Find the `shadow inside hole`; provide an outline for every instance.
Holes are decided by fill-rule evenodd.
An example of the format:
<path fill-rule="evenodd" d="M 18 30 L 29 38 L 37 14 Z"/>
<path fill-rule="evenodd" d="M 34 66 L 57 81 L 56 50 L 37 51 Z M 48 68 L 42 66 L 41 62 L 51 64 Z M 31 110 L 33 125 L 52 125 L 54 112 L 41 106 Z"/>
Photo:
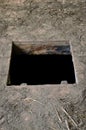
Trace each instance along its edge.
<path fill-rule="evenodd" d="M 64 80 L 66 81 L 70 84 L 71 84 L 75 83 L 75 79 L 74 68 L 72 60 L 72 58 L 71 54 L 66 55 L 60 54 L 61 55 L 53 54 L 47 55 L 49 54 L 41 55 L 31 55 L 27 54 L 22 50 L 19 48 L 15 46 L 13 46 L 11 60 L 9 72 L 9 79 L 7 83 L 7 85 L 19 85 L 23 83 L 25 83 L 29 85 L 35 85 L 52 84 L 60 84 L 62 80 L 63 82 Z"/>

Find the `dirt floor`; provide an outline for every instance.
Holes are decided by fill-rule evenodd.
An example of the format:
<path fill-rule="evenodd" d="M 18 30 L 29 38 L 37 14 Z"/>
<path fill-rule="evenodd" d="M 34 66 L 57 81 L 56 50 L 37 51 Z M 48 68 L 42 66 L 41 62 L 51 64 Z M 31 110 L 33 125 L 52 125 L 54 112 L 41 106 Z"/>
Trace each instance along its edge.
<path fill-rule="evenodd" d="M 0 130 L 86 130 L 86 0 L 0 0 Z M 29 41 L 63 41 L 61 40 L 68 41 L 71 43 L 73 53 L 75 69 L 76 73 L 76 84 L 66 84 L 56 85 L 48 86 L 50 85 L 41 86 L 43 85 L 35 86 L 28 86 L 25 84 L 18 86 L 7 86 L 3 84 L 2 77 L 6 75 L 2 72 L 5 67 L 3 64 L 4 60 L 2 56 L 7 52 L 8 43 L 14 41 L 20 41 L 24 42 Z M 5 53 L 3 53 L 3 48 L 5 49 Z"/>

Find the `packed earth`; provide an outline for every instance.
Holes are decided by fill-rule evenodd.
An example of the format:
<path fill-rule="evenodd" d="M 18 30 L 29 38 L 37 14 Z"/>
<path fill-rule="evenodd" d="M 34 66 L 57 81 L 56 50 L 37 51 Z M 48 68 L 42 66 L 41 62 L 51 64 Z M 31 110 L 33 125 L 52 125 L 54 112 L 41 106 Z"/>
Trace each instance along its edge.
<path fill-rule="evenodd" d="M 0 0 L 0 130 L 86 130 L 86 0 Z M 62 84 L 50 85 L 27 85 L 25 82 L 20 85 L 7 85 L 6 80 L 7 74 L 4 72 L 8 72 L 8 68 L 7 64 L 10 64 L 8 59 L 11 49 L 10 47 L 12 42 L 17 43 L 17 42 L 24 43 L 37 44 L 37 40 L 41 44 L 45 43 L 46 44 L 50 42 L 57 41 L 66 41 L 70 44 L 71 48 L 71 52 L 73 56 L 73 62 L 75 69 L 76 83 L 72 84 L 68 84 L 63 82 Z M 33 71 L 32 72 L 34 75 Z"/>

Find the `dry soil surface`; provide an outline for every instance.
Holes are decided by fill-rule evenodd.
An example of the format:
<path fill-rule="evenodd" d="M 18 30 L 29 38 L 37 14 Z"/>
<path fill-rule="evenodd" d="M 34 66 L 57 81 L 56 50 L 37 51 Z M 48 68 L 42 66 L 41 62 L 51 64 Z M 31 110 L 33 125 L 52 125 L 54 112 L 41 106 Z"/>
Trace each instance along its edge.
<path fill-rule="evenodd" d="M 80 63 L 77 67 L 79 72 L 77 77 L 79 84 L 69 85 L 58 85 L 50 87 L 49 85 L 45 86 L 46 87 L 40 86 L 29 86 L 25 85 L 15 86 L 3 86 L 0 80 L 0 130 L 86 130 L 86 84 L 85 80 L 86 76 L 86 23 L 86 0 L 0 0 L 0 39 L 1 43 L 9 41 L 41 41 L 66 40 L 72 43 L 74 52 L 76 56 L 75 62 L 77 65 L 77 58 Z M 0 61 L 0 66 L 2 63 Z"/>

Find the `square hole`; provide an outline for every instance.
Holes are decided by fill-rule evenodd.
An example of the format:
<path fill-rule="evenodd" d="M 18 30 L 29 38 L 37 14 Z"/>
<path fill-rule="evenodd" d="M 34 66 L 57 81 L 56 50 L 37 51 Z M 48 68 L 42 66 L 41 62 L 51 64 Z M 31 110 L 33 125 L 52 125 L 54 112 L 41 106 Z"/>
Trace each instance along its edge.
<path fill-rule="evenodd" d="M 72 55 L 70 49 L 70 45 L 39 45 L 19 44 L 20 45 L 13 44 L 12 47 L 12 51 L 10 65 L 8 77 L 7 85 L 19 85 L 23 83 L 25 83 L 28 85 L 36 85 L 53 84 L 59 84 L 63 81 L 67 81 L 67 83 L 72 84 L 73 84 L 76 82 L 75 77 L 74 67 L 72 59 Z"/>

